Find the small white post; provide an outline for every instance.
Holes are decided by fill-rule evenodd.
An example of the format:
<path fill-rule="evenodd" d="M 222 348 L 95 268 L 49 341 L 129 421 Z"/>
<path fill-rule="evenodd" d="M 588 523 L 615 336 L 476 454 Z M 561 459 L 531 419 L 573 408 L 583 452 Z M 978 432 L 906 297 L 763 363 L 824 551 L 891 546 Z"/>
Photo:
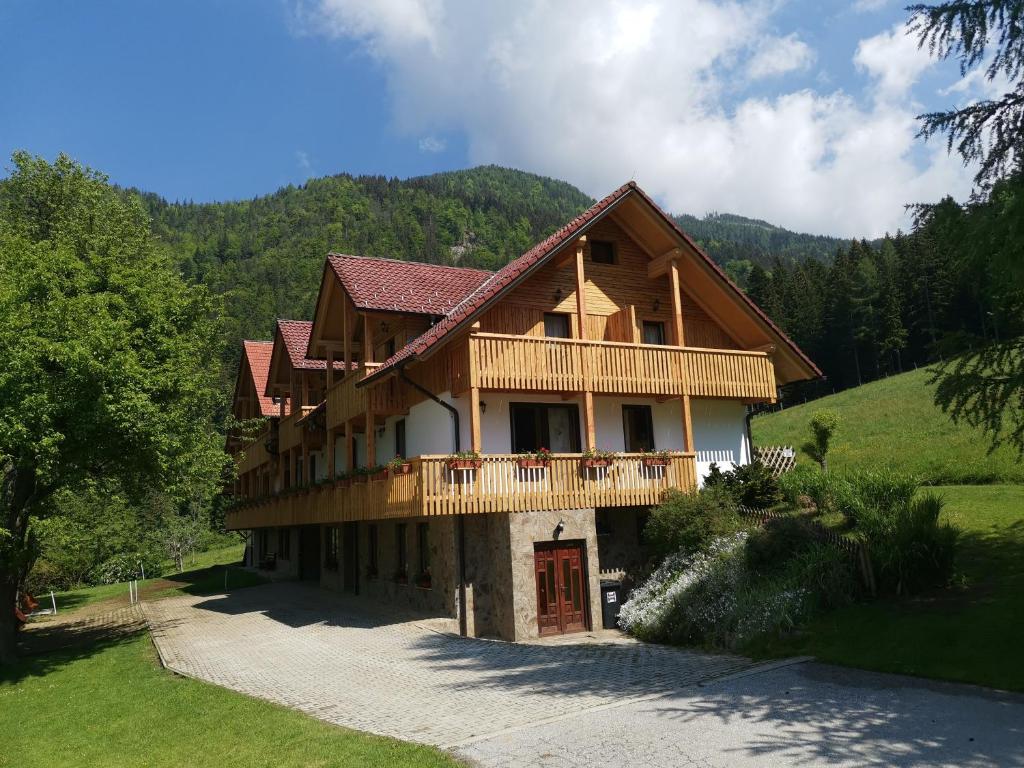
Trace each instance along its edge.
<path fill-rule="evenodd" d="M 224 573 L 224 592 L 227 593 L 228 575 L 228 568 L 229 567 L 225 566 Z"/>
<path fill-rule="evenodd" d="M 144 564 L 140 562 L 140 568 L 142 576 L 142 579 L 144 580 L 146 579 L 144 567 Z"/>
<path fill-rule="evenodd" d="M 57 608 L 54 593 L 51 589 L 50 594 L 53 611 L 53 615 L 57 615 Z"/>

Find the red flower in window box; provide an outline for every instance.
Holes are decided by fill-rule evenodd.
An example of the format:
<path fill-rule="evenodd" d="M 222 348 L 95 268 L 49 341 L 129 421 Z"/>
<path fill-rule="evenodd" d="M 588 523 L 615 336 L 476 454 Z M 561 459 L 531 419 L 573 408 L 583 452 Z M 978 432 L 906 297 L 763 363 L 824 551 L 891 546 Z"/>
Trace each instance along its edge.
<path fill-rule="evenodd" d="M 591 468 L 598 468 L 610 466 L 615 454 L 611 451 L 596 449 L 587 449 L 582 456 L 582 463 L 584 467 Z"/>
<path fill-rule="evenodd" d="M 645 452 L 641 459 L 644 467 L 663 467 L 669 465 L 671 457 L 668 451 L 660 451 L 658 452 Z"/>
<path fill-rule="evenodd" d="M 458 470 L 479 469 L 482 465 L 482 460 L 479 453 L 475 451 L 465 451 L 449 455 L 446 460 L 446 468 L 450 470 Z"/>
<path fill-rule="evenodd" d="M 517 457 L 517 463 L 520 468 L 547 468 L 550 464 L 552 455 L 549 449 L 542 447 L 534 451 L 521 454 Z"/>

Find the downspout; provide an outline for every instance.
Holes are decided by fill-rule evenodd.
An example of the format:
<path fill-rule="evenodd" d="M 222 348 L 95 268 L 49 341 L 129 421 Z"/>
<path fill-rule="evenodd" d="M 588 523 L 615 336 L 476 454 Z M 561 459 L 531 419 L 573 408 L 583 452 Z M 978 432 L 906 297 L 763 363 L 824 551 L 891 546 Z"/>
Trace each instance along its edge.
<path fill-rule="evenodd" d="M 460 514 L 457 518 L 457 542 L 459 565 L 459 620 L 460 636 L 468 636 L 468 624 L 466 612 L 466 560 L 464 516 Z M 460 434 L 460 415 L 456 408 L 408 377 L 405 373 L 404 366 L 398 365 L 397 372 L 399 379 L 427 398 L 440 405 L 450 413 L 452 420 L 454 432 L 454 452 L 458 453 L 461 449 Z"/>

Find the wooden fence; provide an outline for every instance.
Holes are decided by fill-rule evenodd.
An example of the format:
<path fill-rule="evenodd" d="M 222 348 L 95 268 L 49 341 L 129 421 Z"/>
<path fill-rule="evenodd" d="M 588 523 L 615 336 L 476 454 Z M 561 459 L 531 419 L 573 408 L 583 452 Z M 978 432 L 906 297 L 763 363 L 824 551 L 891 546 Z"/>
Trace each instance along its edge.
<path fill-rule="evenodd" d="M 796 453 L 792 446 L 765 446 L 761 447 L 755 447 L 753 451 L 754 459 L 758 461 L 769 470 L 774 477 L 778 477 L 794 468 L 796 461 Z"/>

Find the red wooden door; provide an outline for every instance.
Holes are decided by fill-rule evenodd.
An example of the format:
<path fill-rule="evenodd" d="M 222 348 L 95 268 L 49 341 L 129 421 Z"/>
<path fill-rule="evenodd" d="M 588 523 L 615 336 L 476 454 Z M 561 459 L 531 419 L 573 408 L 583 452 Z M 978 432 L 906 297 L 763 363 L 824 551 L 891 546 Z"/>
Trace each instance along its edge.
<path fill-rule="evenodd" d="M 547 635 L 587 630 L 585 587 L 586 576 L 581 544 L 570 544 L 553 543 L 535 545 L 535 568 L 539 635 Z"/>

